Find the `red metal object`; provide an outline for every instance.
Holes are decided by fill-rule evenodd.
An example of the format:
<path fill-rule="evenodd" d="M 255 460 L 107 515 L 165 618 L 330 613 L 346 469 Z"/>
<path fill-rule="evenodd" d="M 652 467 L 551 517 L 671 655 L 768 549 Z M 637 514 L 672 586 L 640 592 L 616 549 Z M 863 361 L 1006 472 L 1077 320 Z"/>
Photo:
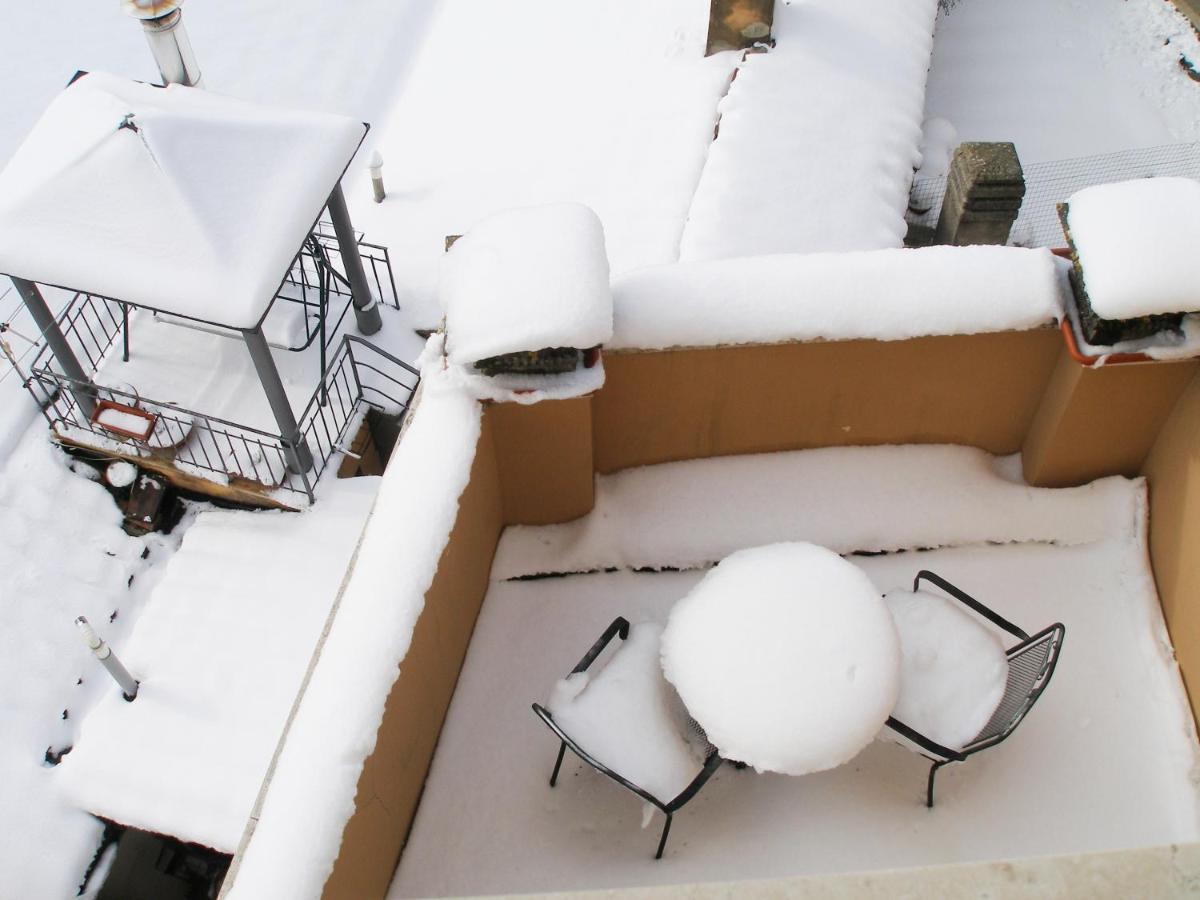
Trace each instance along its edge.
<path fill-rule="evenodd" d="M 1101 356 L 1093 356 L 1085 355 L 1079 348 L 1070 319 L 1064 319 L 1061 325 L 1061 329 L 1069 354 L 1077 363 L 1089 367 L 1127 363 L 1151 362 L 1152 358 L 1143 353 L 1114 353 Z"/>
<path fill-rule="evenodd" d="M 96 405 L 91 418 L 92 423 L 109 432 L 129 438 L 142 441 L 147 440 L 154 430 L 158 416 L 145 410 L 110 400 L 101 400 Z M 136 433 L 125 428 L 102 421 L 101 416 L 106 410 L 111 410 L 143 420 L 146 424 L 145 430 L 141 433 Z"/>

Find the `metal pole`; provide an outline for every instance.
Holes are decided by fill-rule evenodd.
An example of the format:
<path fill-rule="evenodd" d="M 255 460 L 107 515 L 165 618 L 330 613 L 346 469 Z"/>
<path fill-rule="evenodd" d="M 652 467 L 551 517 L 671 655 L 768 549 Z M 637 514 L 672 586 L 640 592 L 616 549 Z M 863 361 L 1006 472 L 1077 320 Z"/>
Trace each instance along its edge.
<path fill-rule="evenodd" d="M 73 350 L 63 334 L 55 318 L 36 284 L 23 278 L 11 277 L 12 282 L 68 380 L 68 388 L 84 415 L 90 419 L 95 409 L 95 393 L 89 377 L 80 364 Z"/>
<path fill-rule="evenodd" d="M 386 197 L 386 191 L 382 175 L 383 160 L 381 155 L 378 150 L 374 150 L 371 156 L 368 165 L 373 192 L 373 198 L 375 203 L 381 203 Z"/>
<path fill-rule="evenodd" d="M 347 278 L 350 282 L 357 325 L 362 334 L 370 335 L 380 331 L 382 324 L 377 302 L 371 294 L 343 192 L 340 183 L 332 191 L 327 205 L 333 224 Z"/>
<path fill-rule="evenodd" d="M 270 350 L 260 328 L 243 331 L 244 339 L 254 365 L 279 428 L 289 469 L 298 474 L 310 470 L 313 466 L 312 453 L 300 431 Z"/>
<path fill-rule="evenodd" d="M 132 701 L 136 698 L 138 691 L 138 682 L 134 679 L 105 642 L 98 636 L 85 617 L 80 616 L 75 619 L 75 623 L 79 628 L 85 641 L 96 657 L 118 684 L 126 701 Z"/>
<path fill-rule="evenodd" d="M 164 84 L 178 84 L 200 88 L 202 84 L 202 76 L 185 28 L 182 23 L 181 0 L 123 0 L 122 7 L 132 16 L 140 20 L 147 40 Z"/>

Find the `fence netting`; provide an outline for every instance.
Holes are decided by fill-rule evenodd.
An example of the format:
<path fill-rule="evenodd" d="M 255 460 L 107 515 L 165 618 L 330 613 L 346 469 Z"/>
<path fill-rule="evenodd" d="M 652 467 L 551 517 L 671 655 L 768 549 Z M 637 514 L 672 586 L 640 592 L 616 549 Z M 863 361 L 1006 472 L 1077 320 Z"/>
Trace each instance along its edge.
<path fill-rule="evenodd" d="M 1200 143 L 1183 143 L 1025 165 L 1026 193 L 1009 241 L 1010 245 L 1033 247 L 1058 247 L 1066 244 L 1056 210 L 1056 204 L 1065 201 L 1075 192 L 1089 186 L 1146 177 L 1182 176 L 1200 180 Z M 913 225 L 935 226 L 946 188 L 946 177 L 913 180 L 907 219 Z"/>

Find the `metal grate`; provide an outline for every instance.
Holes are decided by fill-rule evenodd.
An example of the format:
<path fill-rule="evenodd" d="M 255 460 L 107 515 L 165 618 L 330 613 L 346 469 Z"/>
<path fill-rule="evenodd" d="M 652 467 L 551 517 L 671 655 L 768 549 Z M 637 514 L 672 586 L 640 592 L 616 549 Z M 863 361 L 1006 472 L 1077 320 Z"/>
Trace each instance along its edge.
<path fill-rule="evenodd" d="M 1001 741 L 1014 730 L 1038 698 L 1052 672 L 1063 637 L 1063 626 L 1054 626 L 1031 638 L 1010 651 L 1008 657 L 1009 670 L 1005 691 L 1000 704 L 986 725 L 963 751 L 970 752 Z"/>
<path fill-rule="evenodd" d="M 1200 179 L 1200 143 L 1185 143 L 1025 165 L 1026 193 L 1009 241 L 1010 245 L 1036 247 L 1065 247 L 1065 240 L 1056 210 L 1056 204 L 1065 201 L 1075 192 L 1089 186 L 1146 177 L 1180 176 Z M 946 177 L 914 180 L 911 191 L 907 219 L 911 225 L 935 227 L 946 189 Z"/>

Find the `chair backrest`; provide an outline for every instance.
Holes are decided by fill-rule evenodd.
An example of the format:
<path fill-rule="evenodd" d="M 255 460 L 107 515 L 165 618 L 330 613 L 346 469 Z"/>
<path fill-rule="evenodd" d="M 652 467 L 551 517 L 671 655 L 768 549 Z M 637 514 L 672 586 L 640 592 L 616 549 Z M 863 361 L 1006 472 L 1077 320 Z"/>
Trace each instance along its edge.
<path fill-rule="evenodd" d="M 999 705 L 988 722 L 976 737 L 963 748 L 963 754 L 971 754 L 1001 742 L 1013 732 L 1046 688 L 1054 671 L 1065 635 L 1065 627 L 1060 623 L 1056 623 L 1011 648 L 1007 653 L 1009 668 L 1005 692 Z"/>

